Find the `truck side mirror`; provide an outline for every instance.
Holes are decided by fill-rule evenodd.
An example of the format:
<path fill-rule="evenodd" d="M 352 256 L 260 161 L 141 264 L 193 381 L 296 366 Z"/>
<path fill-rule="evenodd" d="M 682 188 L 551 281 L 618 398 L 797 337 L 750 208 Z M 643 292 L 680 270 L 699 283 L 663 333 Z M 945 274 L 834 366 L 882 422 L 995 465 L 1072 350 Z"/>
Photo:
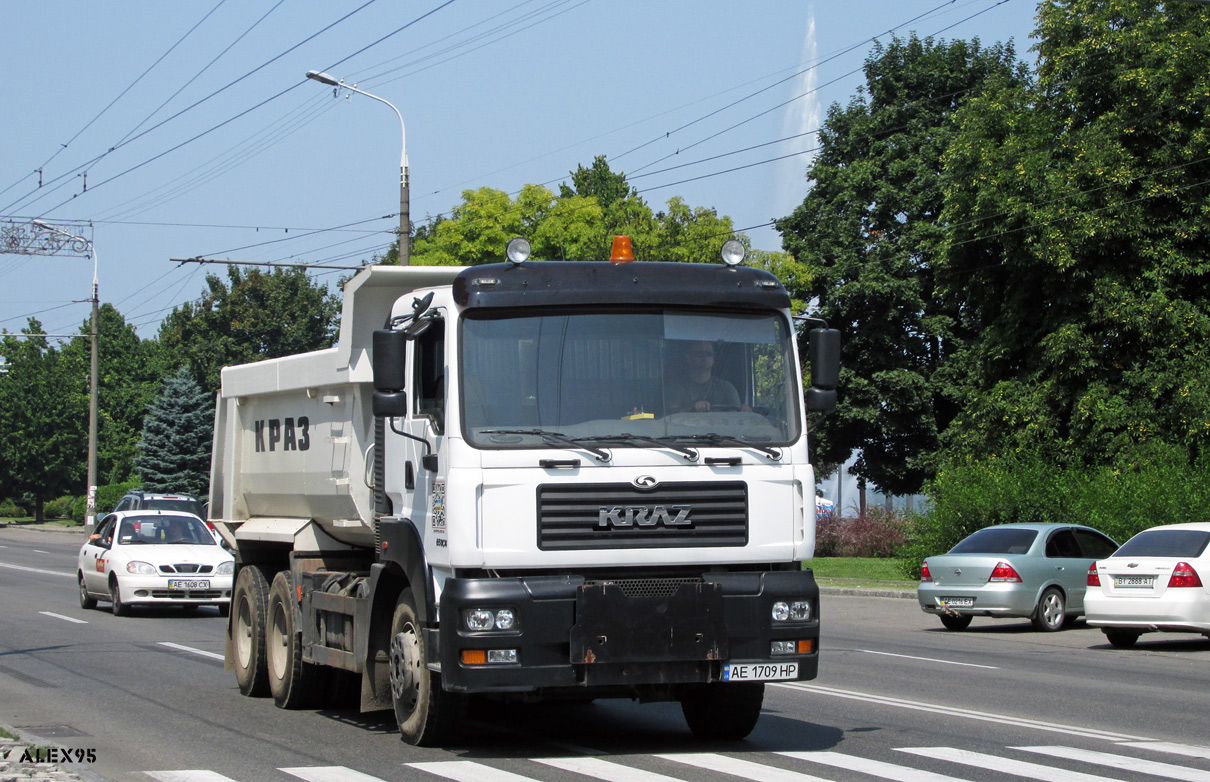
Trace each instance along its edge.
<path fill-rule="evenodd" d="M 811 386 L 806 393 L 806 404 L 809 412 L 827 412 L 835 408 L 837 399 L 836 391 L 839 381 L 840 349 L 840 331 L 835 329 L 816 328 L 809 332 L 808 354 L 811 373 Z"/>
<path fill-rule="evenodd" d="M 405 391 L 375 391 L 372 396 L 372 412 L 375 417 L 390 418 L 404 417 L 407 413 L 407 396 Z"/>
<path fill-rule="evenodd" d="M 402 331 L 387 329 L 373 331 L 372 351 L 372 362 L 374 385 L 375 391 L 388 392 L 402 391 L 406 386 L 406 353 L 407 335 Z"/>

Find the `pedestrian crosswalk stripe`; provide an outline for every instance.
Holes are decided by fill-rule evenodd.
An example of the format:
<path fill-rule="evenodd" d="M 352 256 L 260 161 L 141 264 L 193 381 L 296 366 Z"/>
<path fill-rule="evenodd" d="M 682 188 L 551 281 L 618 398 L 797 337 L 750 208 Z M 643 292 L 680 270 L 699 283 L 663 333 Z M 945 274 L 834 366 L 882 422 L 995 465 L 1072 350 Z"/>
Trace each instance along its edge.
<path fill-rule="evenodd" d="M 163 771 L 151 771 L 143 772 L 160 782 L 236 782 L 230 778 L 216 772 L 207 770 L 167 770 Z"/>
<path fill-rule="evenodd" d="M 298 777 L 309 782 L 384 782 L 381 779 L 343 766 L 330 766 L 328 767 L 309 767 L 279 768 L 283 772 Z"/>
<path fill-rule="evenodd" d="M 567 771 L 610 782 L 680 782 L 674 778 L 653 772 L 608 761 L 593 757 L 573 757 L 569 758 L 534 758 L 537 762 Z"/>
<path fill-rule="evenodd" d="M 967 782 L 962 779 L 938 773 L 840 753 L 827 751 L 798 751 L 777 753 L 784 756 L 843 769 L 857 771 L 897 782 Z"/>
<path fill-rule="evenodd" d="M 459 782 L 532 782 L 532 778 L 469 761 L 443 761 L 405 764 L 409 767 Z"/>
<path fill-rule="evenodd" d="M 1013 749 L 1111 767 L 1122 770 L 1165 777 L 1186 782 L 1210 782 L 1210 772 L 1167 763 L 1107 753 L 1060 746 L 1036 746 L 1032 747 L 1014 747 Z"/>
<path fill-rule="evenodd" d="M 796 771 L 792 771 L 723 755 L 709 753 L 662 754 L 656 757 L 757 782 L 829 782 L 829 780 Z"/>
<path fill-rule="evenodd" d="M 1158 741 L 1141 741 L 1139 742 L 1121 742 L 1120 746 L 1144 749 L 1189 757 L 1210 759 L 1210 747 L 1200 746 Z"/>
<path fill-rule="evenodd" d="M 1094 775 L 1060 768 L 1051 767 L 994 755 L 945 747 L 913 747 L 897 749 L 899 751 L 936 759 L 988 769 L 993 769 L 1004 774 L 1012 774 L 1044 782 L 1105 782 L 1114 778 Z"/>

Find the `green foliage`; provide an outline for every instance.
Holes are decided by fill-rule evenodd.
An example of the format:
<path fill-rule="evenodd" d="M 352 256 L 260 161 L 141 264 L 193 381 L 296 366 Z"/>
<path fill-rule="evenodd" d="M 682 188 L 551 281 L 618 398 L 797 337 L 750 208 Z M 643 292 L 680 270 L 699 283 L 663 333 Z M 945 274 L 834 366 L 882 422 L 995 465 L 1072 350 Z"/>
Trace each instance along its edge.
<path fill-rule="evenodd" d="M 121 499 L 130 491 L 140 488 L 141 481 L 129 481 L 120 483 L 99 486 L 97 491 L 96 510 L 98 515 L 110 513 Z"/>
<path fill-rule="evenodd" d="M 221 367 L 327 348 L 335 342 L 339 313 L 339 302 L 323 285 L 315 283 L 303 269 L 245 270 L 231 266 L 226 283 L 214 274 L 206 276 L 207 289 L 199 301 L 187 303 L 173 310 L 160 326 L 159 341 L 163 355 L 172 357 L 173 367 L 184 361 L 196 382 L 208 393 L 213 394 L 219 389 Z"/>
<path fill-rule="evenodd" d="M 1090 467 L 1076 465 L 1061 466 L 1041 451 L 977 460 L 960 458 L 942 469 L 926 488 L 930 507 L 916 519 L 910 542 L 900 551 L 909 575 L 918 576 L 921 561 L 927 556 L 946 552 L 966 536 L 986 526 L 1007 523 L 1076 523 L 1096 528 L 1121 543 L 1139 531 L 1156 525 L 1210 520 L 1210 456 L 1190 462 L 1184 448 L 1151 444 L 1104 466 Z"/>
<path fill-rule="evenodd" d="M 947 360 L 963 344 L 953 328 L 957 308 L 938 296 L 932 272 L 943 249 L 943 158 L 956 132 L 955 112 L 991 81 L 1019 81 L 1023 75 L 1010 45 L 984 49 L 976 42 L 919 40 L 915 35 L 876 46 L 865 62 L 866 86 L 845 108 L 834 104 L 820 133 L 821 149 L 808 174 L 814 186 L 792 215 L 776 222 L 786 248 L 809 273 L 790 276 L 791 294 L 799 301 L 818 300 L 822 317 L 842 331 L 842 371 L 837 410 L 814 425 L 813 456 L 828 471 L 858 453 L 853 473 L 892 494 L 915 493 L 930 473 L 940 434 L 955 413 L 942 374 Z"/>
<path fill-rule="evenodd" d="M 16 504 L 12 499 L 5 499 L 0 504 L 0 517 L 8 518 L 12 519 L 25 517 L 26 513 L 25 509 Z"/>
<path fill-rule="evenodd" d="M 44 509 L 44 515 L 48 518 L 70 518 L 73 504 L 77 498 L 71 495 L 66 495 L 50 501 L 45 504 Z"/>
<path fill-rule="evenodd" d="M 145 420 L 136 466 L 145 490 L 203 495 L 208 494 L 213 428 L 213 400 L 193 381 L 188 368 L 183 367 L 175 374 L 164 378 L 160 394 L 151 405 Z"/>
<path fill-rule="evenodd" d="M 884 558 L 896 557 L 900 548 L 907 543 L 911 527 L 911 521 L 903 515 L 878 508 L 870 507 L 862 517 L 842 517 L 835 515 L 817 521 L 815 555 L 821 557 L 851 557 Z"/>

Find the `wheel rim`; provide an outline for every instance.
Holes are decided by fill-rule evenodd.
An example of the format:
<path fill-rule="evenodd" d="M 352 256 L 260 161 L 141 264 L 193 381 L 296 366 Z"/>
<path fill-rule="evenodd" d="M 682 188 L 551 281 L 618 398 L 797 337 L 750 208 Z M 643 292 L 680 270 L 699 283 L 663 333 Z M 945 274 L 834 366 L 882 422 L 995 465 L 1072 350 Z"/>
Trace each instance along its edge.
<path fill-rule="evenodd" d="M 241 595 L 239 603 L 235 635 L 237 656 L 240 666 L 244 668 L 248 667 L 252 654 L 252 631 L 251 608 L 247 595 Z"/>
<path fill-rule="evenodd" d="M 81 600 L 88 600 L 89 596 L 85 584 L 83 577 L 81 576 L 78 580 L 79 587 Z"/>
<path fill-rule="evenodd" d="M 397 710 L 408 716 L 414 712 L 419 698 L 420 675 L 419 668 L 419 644 L 415 627 L 409 623 L 401 631 L 392 637 L 390 652 L 390 677 L 393 694 Z"/>
<path fill-rule="evenodd" d="M 111 605 L 112 603 L 114 613 L 118 613 L 121 609 L 120 589 L 117 581 L 115 580 L 111 585 Z"/>
<path fill-rule="evenodd" d="M 1042 611 L 1043 619 L 1046 624 L 1051 627 L 1055 627 L 1062 623 L 1064 613 L 1061 599 L 1056 593 L 1051 593 L 1043 598 Z"/>
<path fill-rule="evenodd" d="M 272 676 L 279 680 L 283 678 L 286 664 L 288 637 L 285 627 L 285 617 L 283 606 L 279 603 L 274 603 L 267 642 L 268 650 L 268 662 Z"/>

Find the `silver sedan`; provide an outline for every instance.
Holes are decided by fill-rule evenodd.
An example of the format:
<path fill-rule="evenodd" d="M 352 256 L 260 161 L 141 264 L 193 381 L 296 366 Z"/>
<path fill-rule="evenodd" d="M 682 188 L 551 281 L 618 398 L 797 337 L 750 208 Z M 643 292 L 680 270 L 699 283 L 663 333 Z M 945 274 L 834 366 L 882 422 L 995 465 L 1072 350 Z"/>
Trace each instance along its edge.
<path fill-rule="evenodd" d="M 946 554 L 927 558 L 923 564 L 917 599 L 923 612 L 936 614 L 948 630 L 964 630 L 975 616 L 1000 617 L 1029 617 L 1036 629 L 1049 632 L 1059 630 L 1068 620 L 1083 614 L 1088 568 L 1097 560 L 1110 556 L 1118 547 L 1114 541 L 1093 528 L 1075 525 L 1041 524 L 1004 524 L 981 529 L 960 542 Z"/>

